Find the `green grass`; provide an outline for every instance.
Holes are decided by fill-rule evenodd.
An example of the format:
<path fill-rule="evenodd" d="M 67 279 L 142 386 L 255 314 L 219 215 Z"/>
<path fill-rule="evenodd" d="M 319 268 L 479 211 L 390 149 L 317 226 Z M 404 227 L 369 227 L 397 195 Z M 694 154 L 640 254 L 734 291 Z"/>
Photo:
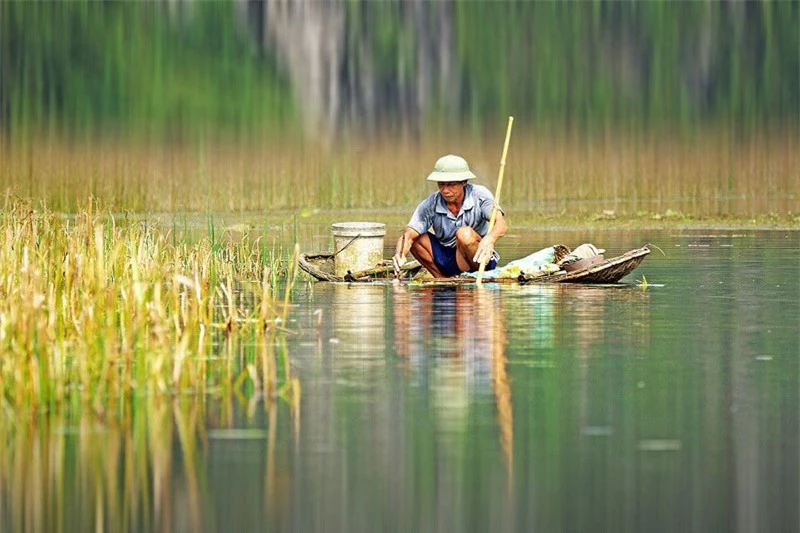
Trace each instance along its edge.
<path fill-rule="evenodd" d="M 192 244 L 173 238 L 170 231 L 145 222 L 126 222 L 98 209 L 96 202 L 88 202 L 72 219 L 7 195 L 0 216 L 0 381 L 0 407 L 8 416 L 55 410 L 74 403 L 103 413 L 129 397 L 232 392 L 246 387 L 271 399 L 280 394 L 293 401 L 300 389 L 291 373 L 289 355 L 281 341 L 291 287 L 295 274 L 293 258 L 265 254 L 261 242 L 245 237 L 216 241 L 204 236 Z M 278 280 L 286 280 L 284 294 L 276 294 Z"/>

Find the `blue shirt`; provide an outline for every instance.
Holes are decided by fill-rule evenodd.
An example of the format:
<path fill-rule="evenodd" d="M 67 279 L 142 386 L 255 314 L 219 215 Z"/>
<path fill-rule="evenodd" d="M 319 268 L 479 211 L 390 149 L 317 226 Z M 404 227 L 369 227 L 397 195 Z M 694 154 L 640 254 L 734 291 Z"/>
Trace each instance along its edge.
<path fill-rule="evenodd" d="M 443 246 L 450 247 L 455 247 L 456 240 L 455 235 L 458 228 L 465 226 L 471 227 L 483 238 L 488 231 L 489 222 L 494 204 L 494 197 L 486 187 L 467 183 L 464 188 L 464 199 L 458 215 L 452 215 L 441 195 L 438 191 L 432 194 L 418 205 L 407 226 L 422 234 L 430 230 Z M 496 261 L 500 257 L 495 250 L 493 257 Z"/>

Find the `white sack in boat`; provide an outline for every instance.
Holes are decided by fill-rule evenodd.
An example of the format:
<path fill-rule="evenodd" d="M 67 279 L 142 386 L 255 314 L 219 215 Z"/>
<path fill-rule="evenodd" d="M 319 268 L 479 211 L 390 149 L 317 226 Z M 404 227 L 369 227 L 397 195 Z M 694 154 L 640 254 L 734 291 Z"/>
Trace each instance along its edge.
<path fill-rule="evenodd" d="M 530 275 L 534 275 L 538 273 L 542 275 L 557 272 L 561 268 L 553 262 L 555 261 L 556 248 L 551 246 L 538 251 L 519 259 L 513 260 L 504 266 L 485 271 L 483 275 L 484 279 L 513 278 L 517 278 L 522 271 Z M 463 273 L 463 275 L 469 277 L 477 277 L 477 272 Z"/>

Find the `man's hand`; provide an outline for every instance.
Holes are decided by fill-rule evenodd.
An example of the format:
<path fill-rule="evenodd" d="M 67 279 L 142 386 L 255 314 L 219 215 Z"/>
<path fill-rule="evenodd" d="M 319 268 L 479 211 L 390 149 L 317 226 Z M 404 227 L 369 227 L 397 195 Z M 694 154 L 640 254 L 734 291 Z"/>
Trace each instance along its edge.
<path fill-rule="evenodd" d="M 406 263 L 406 256 L 400 253 L 396 253 L 392 258 L 392 262 L 394 270 L 395 277 L 399 276 L 401 267 Z"/>
<path fill-rule="evenodd" d="M 478 264 L 482 262 L 488 263 L 491 259 L 493 254 L 494 248 L 492 241 L 488 238 L 483 238 L 480 242 L 478 246 L 477 250 L 473 258 L 473 261 Z"/>
<path fill-rule="evenodd" d="M 407 238 L 405 229 L 397 243 L 395 255 L 392 257 L 392 261 L 394 272 L 395 278 L 399 277 L 401 268 L 406 262 L 406 255 L 408 251 L 406 248 L 406 242 Z"/>
<path fill-rule="evenodd" d="M 412 229 L 413 228 L 406 227 L 398 240 L 396 247 L 395 254 L 392 258 L 392 263 L 396 279 L 400 275 L 402 266 L 406 263 L 406 256 L 410 251 L 415 240 L 419 237 L 419 233 Z"/>

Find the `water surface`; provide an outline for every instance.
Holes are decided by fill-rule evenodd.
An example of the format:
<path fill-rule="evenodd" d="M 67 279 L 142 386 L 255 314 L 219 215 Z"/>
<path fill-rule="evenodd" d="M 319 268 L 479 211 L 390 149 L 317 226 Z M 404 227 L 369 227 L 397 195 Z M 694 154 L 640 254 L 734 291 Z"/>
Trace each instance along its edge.
<path fill-rule="evenodd" d="M 102 525 L 110 531 L 226 531 L 230 530 L 369 531 L 607 530 L 612 531 L 793 531 L 799 529 L 798 357 L 800 353 L 800 234 L 796 232 L 568 232 L 531 230 L 508 236 L 500 250 L 506 260 L 558 241 L 574 247 L 587 239 L 615 254 L 650 241 L 658 247 L 633 274 L 615 286 L 519 285 L 447 286 L 300 283 L 294 299 L 289 347 L 303 390 L 299 407 L 248 398 L 182 398 L 169 405 L 140 401 L 118 424 L 84 418 L 36 426 L 0 424 L 0 528 L 4 531 L 78 531 Z"/>

